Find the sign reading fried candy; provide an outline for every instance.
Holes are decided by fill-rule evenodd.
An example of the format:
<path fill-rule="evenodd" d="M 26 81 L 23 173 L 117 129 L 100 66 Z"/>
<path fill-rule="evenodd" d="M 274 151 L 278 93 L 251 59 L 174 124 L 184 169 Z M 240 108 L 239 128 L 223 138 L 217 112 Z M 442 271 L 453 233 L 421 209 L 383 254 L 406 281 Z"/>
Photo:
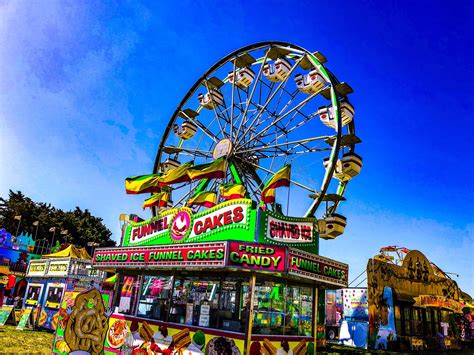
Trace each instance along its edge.
<path fill-rule="evenodd" d="M 285 267 L 286 253 L 284 248 L 280 247 L 250 243 L 229 242 L 229 248 L 228 265 L 232 267 L 236 267 L 254 269 L 260 269 L 266 271 L 284 271 Z"/>
<path fill-rule="evenodd" d="M 221 267 L 225 265 L 225 257 L 226 243 L 208 243 L 206 244 L 187 244 L 138 248 L 108 249 L 97 249 L 94 254 L 94 266 L 119 266 L 127 268 L 144 267 L 156 267 L 185 266 L 189 267 L 196 266 L 210 266 Z"/>

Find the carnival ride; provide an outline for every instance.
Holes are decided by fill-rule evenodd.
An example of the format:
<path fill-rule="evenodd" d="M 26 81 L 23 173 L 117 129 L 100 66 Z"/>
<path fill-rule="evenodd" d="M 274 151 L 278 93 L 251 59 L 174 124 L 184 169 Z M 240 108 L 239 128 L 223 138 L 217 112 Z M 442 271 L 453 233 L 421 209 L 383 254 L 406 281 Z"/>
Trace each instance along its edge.
<path fill-rule="evenodd" d="M 195 203 L 197 195 L 212 205 L 223 198 L 222 185 L 230 188 L 238 186 L 239 194 L 258 202 L 263 200 L 273 202 L 268 204 L 261 202 L 260 206 L 281 214 L 286 206 L 286 214 L 302 214 L 303 200 L 307 201 L 306 217 L 317 216 L 320 238 L 333 239 L 342 234 L 346 225 L 346 218 L 336 212 L 351 179 L 360 173 L 363 159 L 355 153 L 355 146 L 362 141 L 355 135 L 354 108 L 347 97 L 353 91 L 349 84 L 339 81 L 331 71 L 325 67 L 326 57 L 319 52 L 311 52 L 301 47 L 286 42 L 263 42 L 244 47 L 222 58 L 204 73 L 187 92 L 170 119 L 165 129 L 155 158 L 154 173 L 158 177 L 182 171 L 188 167 L 209 163 L 221 159 L 225 160 L 227 168 L 219 178 L 178 179 L 161 187 L 160 203 L 148 204 L 155 216 L 165 208 L 191 206 L 197 210 L 207 205 Z M 297 203 L 290 203 L 290 191 L 275 199 L 275 190 L 265 191 L 266 181 L 285 166 L 291 166 L 292 174 L 288 184 Z M 322 178 L 319 184 L 315 177 L 320 171 Z M 269 199 L 264 199 L 263 192 L 271 195 Z"/>
<path fill-rule="evenodd" d="M 222 58 L 202 75 L 187 92 L 166 125 L 156 156 L 152 174 L 128 177 L 124 182 L 128 194 L 153 193 L 143 202 L 143 208 L 151 208 L 153 217 L 141 222 L 120 216 L 125 223 L 120 247 L 95 249 L 94 267 L 103 270 L 114 270 L 119 274 L 113 313 L 110 319 L 111 329 L 119 329 L 119 339 L 107 336 L 104 350 L 139 347 L 152 349 L 157 346 L 166 351 L 190 351 L 192 338 L 201 331 L 206 337 L 195 354 L 222 354 L 216 345 L 224 346 L 233 353 L 259 353 L 255 349 L 263 346 L 269 354 L 281 349 L 302 355 L 324 342 L 324 328 L 318 324 L 317 309 L 319 289 L 347 287 L 349 265 L 319 255 L 319 238 L 334 239 L 344 232 L 346 218 L 337 212 L 350 180 L 359 174 L 363 161 L 354 151 L 360 140 L 355 134 L 354 109 L 347 96 L 353 91 L 347 83 L 341 82 L 324 65 L 327 59 L 321 54 L 285 42 L 265 42 L 244 47 Z M 162 340 L 173 336 L 173 344 Z M 127 333 L 132 333 L 134 338 L 127 341 Z"/>

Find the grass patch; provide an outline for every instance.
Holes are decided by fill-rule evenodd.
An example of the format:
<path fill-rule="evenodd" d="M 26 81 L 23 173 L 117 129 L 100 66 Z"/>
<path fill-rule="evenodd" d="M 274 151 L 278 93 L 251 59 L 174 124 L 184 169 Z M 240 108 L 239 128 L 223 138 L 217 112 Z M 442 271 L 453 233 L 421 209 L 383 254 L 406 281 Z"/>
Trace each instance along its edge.
<path fill-rule="evenodd" d="M 34 331 L 27 329 L 22 331 L 18 330 L 13 326 L 7 326 L 0 327 L 0 354 L 51 354 L 51 350 L 53 339 L 53 334 L 45 331 Z"/>

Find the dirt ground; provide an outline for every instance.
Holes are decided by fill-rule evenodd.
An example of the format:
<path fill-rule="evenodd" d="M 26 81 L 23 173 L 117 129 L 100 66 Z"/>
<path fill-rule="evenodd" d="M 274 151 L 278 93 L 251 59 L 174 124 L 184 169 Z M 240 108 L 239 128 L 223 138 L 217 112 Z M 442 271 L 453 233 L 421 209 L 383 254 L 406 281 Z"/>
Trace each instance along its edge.
<path fill-rule="evenodd" d="M 22 331 L 16 330 L 14 326 L 5 325 L 7 326 L 0 327 L 0 354 L 50 354 L 53 340 L 53 334 L 45 331 L 34 331 L 26 329 Z"/>

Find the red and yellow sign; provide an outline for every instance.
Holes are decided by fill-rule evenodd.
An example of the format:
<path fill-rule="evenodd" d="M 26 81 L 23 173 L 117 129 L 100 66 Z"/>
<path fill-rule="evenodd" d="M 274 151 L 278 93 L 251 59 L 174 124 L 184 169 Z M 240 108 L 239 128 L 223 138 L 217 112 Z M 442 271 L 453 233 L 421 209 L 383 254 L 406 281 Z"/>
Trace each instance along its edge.
<path fill-rule="evenodd" d="M 237 242 L 230 242 L 229 247 L 228 266 L 255 269 L 259 269 L 265 271 L 278 271 L 283 272 L 285 269 L 286 252 L 285 248 L 266 245 L 241 243 Z"/>
<path fill-rule="evenodd" d="M 442 296 L 432 295 L 421 295 L 414 298 L 415 302 L 414 307 L 432 307 L 443 308 L 451 310 L 456 313 L 462 313 L 463 304 L 457 301 L 452 299 L 448 299 Z"/>

